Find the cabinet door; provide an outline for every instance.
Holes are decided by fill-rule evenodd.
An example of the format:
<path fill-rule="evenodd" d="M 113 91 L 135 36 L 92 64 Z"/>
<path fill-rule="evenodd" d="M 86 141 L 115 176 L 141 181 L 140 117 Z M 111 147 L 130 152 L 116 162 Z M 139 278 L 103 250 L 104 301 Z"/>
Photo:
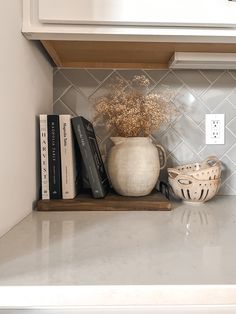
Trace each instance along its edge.
<path fill-rule="evenodd" d="M 39 0 L 39 19 L 41 23 L 58 24 L 85 24 L 89 25 L 93 24 L 102 25 L 115 25 L 156 26 L 160 25 L 171 26 L 197 26 L 220 27 L 229 27 L 236 26 L 236 0 L 145 0 L 49 0 Z"/>

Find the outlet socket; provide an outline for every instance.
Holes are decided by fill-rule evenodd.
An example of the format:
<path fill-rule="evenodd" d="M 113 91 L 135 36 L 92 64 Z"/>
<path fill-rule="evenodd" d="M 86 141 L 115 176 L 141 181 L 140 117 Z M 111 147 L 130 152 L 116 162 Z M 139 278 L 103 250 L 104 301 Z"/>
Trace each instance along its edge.
<path fill-rule="evenodd" d="M 224 144 L 225 140 L 225 118 L 224 114 L 206 114 L 205 119 L 205 140 L 206 144 Z"/>

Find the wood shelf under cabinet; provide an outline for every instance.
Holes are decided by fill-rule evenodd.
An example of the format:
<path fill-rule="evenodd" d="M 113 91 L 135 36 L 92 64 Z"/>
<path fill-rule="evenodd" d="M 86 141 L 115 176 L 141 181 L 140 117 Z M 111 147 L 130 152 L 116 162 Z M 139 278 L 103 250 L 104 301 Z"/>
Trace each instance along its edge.
<path fill-rule="evenodd" d="M 141 197 L 131 197 L 121 196 L 115 193 L 110 193 L 103 199 L 96 199 L 92 198 L 90 194 L 79 194 L 75 199 L 69 200 L 39 200 L 37 204 L 36 210 L 41 211 L 166 211 L 171 210 L 171 204 L 169 200 L 164 196 L 160 193 L 154 192 L 149 195 Z"/>
<path fill-rule="evenodd" d="M 125 68 L 164 69 L 168 68 L 168 63 L 174 52 L 203 52 L 236 53 L 236 44 L 206 43 L 153 42 L 132 42 L 110 41 L 74 41 L 46 40 L 41 42 L 53 60 L 57 67 L 100 68 Z"/>

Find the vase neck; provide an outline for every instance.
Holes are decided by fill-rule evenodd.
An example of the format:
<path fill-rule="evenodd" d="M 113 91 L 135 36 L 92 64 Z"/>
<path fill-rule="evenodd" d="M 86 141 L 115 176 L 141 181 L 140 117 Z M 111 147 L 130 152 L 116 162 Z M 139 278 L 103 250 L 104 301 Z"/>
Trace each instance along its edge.
<path fill-rule="evenodd" d="M 128 138 L 124 137 L 111 137 L 112 142 L 116 145 L 129 142 L 132 143 L 148 143 L 152 142 L 151 138 L 149 137 L 126 137 Z"/>

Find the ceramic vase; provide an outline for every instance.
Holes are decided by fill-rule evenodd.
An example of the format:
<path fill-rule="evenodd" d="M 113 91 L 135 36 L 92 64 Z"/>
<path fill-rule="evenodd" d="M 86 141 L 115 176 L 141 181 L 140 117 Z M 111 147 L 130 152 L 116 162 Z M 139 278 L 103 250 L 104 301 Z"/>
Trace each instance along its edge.
<path fill-rule="evenodd" d="M 164 148 L 160 145 L 154 144 L 150 137 L 132 137 L 128 138 L 118 137 L 112 137 L 111 139 L 114 144 L 108 155 L 108 172 L 113 187 L 118 194 L 125 196 L 144 196 L 150 194 L 157 182 L 159 176 L 160 170 L 165 167 L 166 161 L 166 156 Z M 163 159 L 162 166 L 160 163 L 159 154 L 161 150 Z"/>

